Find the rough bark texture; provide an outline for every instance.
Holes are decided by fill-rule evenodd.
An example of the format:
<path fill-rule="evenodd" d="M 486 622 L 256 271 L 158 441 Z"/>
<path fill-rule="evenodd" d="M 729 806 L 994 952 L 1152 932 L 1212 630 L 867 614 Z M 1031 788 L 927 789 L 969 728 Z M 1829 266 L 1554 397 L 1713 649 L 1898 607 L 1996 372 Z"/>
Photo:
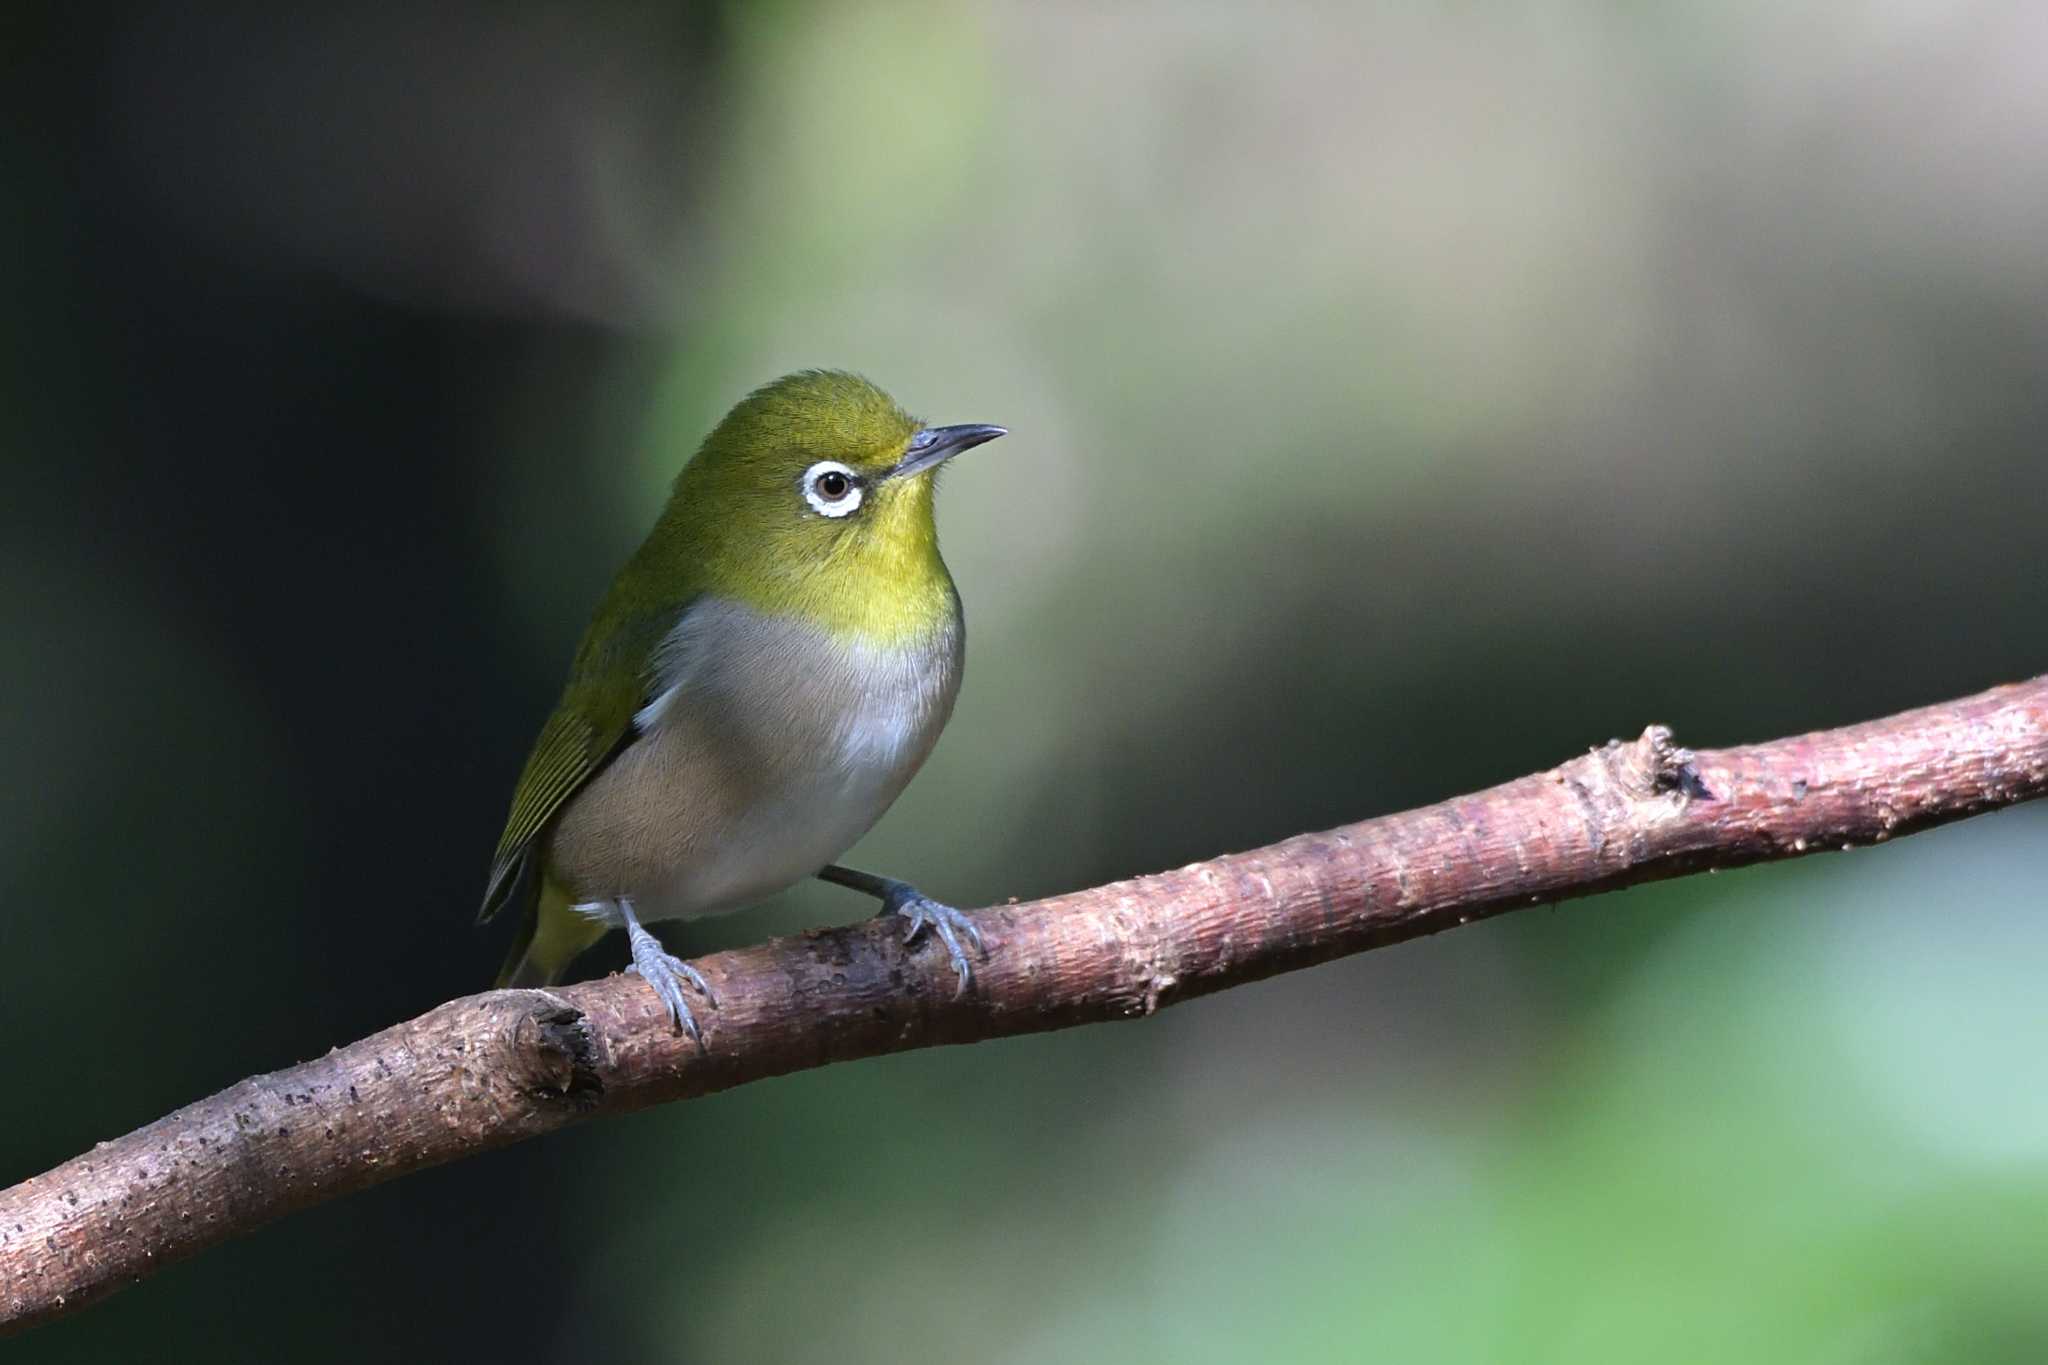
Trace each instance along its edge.
<path fill-rule="evenodd" d="M 1686 873 L 1869 844 L 2048 793 L 2048 676 L 1868 724 L 1729 750 L 1686 752 L 1662 728 L 1480 793 L 1156 875 L 976 915 L 991 948 L 970 992 L 956 999 L 943 953 L 902 949 L 893 926 L 875 920 L 700 959 L 721 1005 L 701 1010 L 702 1049 L 675 1033 L 652 992 L 637 977 L 620 976 L 552 991 L 501 991 L 462 998 L 311 1062 L 248 1080 L 0 1193 L 0 1332 L 59 1317 L 171 1263 L 281 1215 L 425 1167 L 556 1129 L 583 1118 L 704 1094 L 768 1076 L 879 1054 L 1147 1015 L 1182 1000 L 1510 910 Z"/>

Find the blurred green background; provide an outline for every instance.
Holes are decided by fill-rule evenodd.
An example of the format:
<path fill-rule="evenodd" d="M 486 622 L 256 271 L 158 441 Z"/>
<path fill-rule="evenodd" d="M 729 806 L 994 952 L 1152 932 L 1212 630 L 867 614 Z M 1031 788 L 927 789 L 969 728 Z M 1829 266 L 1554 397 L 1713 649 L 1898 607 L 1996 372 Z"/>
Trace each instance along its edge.
<path fill-rule="evenodd" d="M 1490 785 L 1656 721 L 1705 746 L 1848 722 L 2048 669 L 2048 11 L 2033 3 L 1106 5 L 10 7 L 3 29 L 6 309 L 0 317 L 0 620 L 12 664 L 0 676 L 0 1028 L 10 1040 L 0 1180 L 17 1180 L 252 1072 L 290 1064 L 488 982 L 504 943 L 469 925 L 512 782 L 589 609 L 705 428 L 747 388 L 795 366 L 859 368 L 932 420 L 1004 422 L 1016 434 L 952 470 L 940 520 L 971 623 L 965 695 L 937 756 L 857 856 L 966 906 L 1086 885 Z M 1692 880 L 1495 922 L 1194 1003 L 1153 1021 L 828 1069 L 531 1143 L 300 1215 L 9 1346 L 9 1360 L 1054 1360 L 2022 1362 L 2048 1358 L 2047 811 L 2025 808 L 1856 855 Z M 811 886 L 755 913 L 667 931 L 686 954 L 868 913 L 858 897 Z"/>

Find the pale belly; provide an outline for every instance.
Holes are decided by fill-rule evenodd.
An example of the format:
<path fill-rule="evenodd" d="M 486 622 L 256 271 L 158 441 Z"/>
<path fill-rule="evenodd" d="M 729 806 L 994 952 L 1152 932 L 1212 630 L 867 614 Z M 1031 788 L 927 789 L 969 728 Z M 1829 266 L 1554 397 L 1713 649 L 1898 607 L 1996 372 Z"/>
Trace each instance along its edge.
<path fill-rule="evenodd" d="M 881 817 L 929 754 L 958 694 L 961 653 L 957 617 L 910 647 L 885 648 L 849 643 L 801 625 L 773 620 L 736 604 L 713 601 L 692 607 L 667 652 L 663 694 L 643 712 L 644 733 L 569 802 L 548 840 L 547 871 L 581 904 L 630 899 L 642 920 L 699 916 L 743 907 L 814 874 L 840 856 Z"/>

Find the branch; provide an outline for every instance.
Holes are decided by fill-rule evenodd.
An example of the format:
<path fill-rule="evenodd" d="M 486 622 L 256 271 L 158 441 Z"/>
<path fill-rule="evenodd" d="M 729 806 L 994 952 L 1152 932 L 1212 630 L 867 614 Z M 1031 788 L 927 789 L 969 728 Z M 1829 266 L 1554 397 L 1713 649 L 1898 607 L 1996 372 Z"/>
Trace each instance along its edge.
<path fill-rule="evenodd" d="M 674 1032 L 657 998 L 637 977 L 618 976 L 552 991 L 498 991 L 459 999 L 316 1060 L 246 1081 L 0 1193 L 0 1333 L 67 1314 L 166 1265 L 283 1215 L 410 1172 L 606 1115 L 715 1092 L 761 1078 L 881 1054 L 1149 1015 L 1170 1004 L 1507 911 L 1678 875 L 1873 843 L 2048 793 L 2048 676 L 1879 721 L 1760 745 L 1691 754 L 1660 729 L 1474 795 L 1092 890 L 978 912 L 991 954 L 962 998 L 940 952 L 902 949 L 886 921 L 813 932 L 699 960 L 721 1004 L 701 1012 L 702 1050 Z"/>

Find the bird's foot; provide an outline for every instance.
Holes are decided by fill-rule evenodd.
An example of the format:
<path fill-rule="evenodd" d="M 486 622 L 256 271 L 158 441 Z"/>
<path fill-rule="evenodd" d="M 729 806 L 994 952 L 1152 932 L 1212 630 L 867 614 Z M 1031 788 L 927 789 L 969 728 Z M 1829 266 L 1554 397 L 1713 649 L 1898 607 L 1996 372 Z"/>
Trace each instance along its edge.
<path fill-rule="evenodd" d="M 717 998 L 702 975 L 693 966 L 669 953 L 655 937 L 635 920 L 629 918 L 627 926 L 633 962 L 627 970 L 641 975 L 667 1007 L 679 1031 L 686 1033 L 701 1048 L 703 1044 L 700 1029 L 683 995 L 682 985 L 686 982 L 702 995 L 712 1008 L 718 1008 Z"/>
<path fill-rule="evenodd" d="M 985 960 L 988 954 L 980 931 L 971 918 L 958 910 L 929 898 L 908 883 L 889 881 L 882 894 L 884 915 L 899 915 L 910 921 L 902 942 L 910 946 L 928 928 L 935 932 L 945 948 L 958 980 L 956 995 L 964 994 L 972 978 L 972 967 L 961 941 L 964 937 Z"/>

